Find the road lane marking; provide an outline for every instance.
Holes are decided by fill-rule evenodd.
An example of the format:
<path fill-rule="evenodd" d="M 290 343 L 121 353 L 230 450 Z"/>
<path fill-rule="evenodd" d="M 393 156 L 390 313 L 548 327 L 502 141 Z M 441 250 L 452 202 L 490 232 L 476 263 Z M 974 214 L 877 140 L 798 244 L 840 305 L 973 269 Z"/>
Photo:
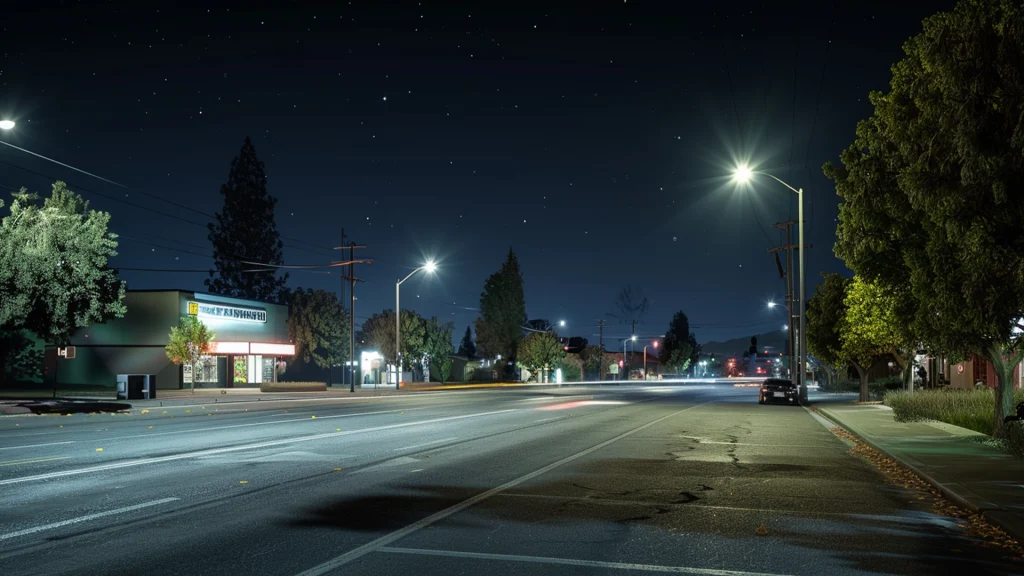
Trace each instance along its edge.
<path fill-rule="evenodd" d="M 550 417 L 552 418 L 548 418 L 537 420 L 535 420 L 534 423 L 548 422 L 551 421 L 562 419 L 562 417 Z"/>
<path fill-rule="evenodd" d="M 451 437 L 424 443 L 394 449 L 393 451 L 402 451 L 409 450 L 422 447 L 441 443 L 457 439 L 457 437 Z"/>
<path fill-rule="evenodd" d="M 143 458 L 89 467 L 0 480 L 1 486 L 86 474 L 118 469 L 180 460 L 197 458 L 241 451 L 293 444 L 303 442 L 363 433 L 403 428 L 413 426 L 458 420 L 512 412 L 516 410 L 508 409 L 496 411 L 440 418 L 347 431 L 334 432 L 228 447 L 202 450 L 159 457 Z"/>
<path fill-rule="evenodd" d="M 303 417 L 263 422 L 219 426 L 196 429 L 190 429 L 179 431 L 136 435 L 128 438 L 138 438 L 159 436 L 166 435 L 173 435 L 190 434 L 196 432 L 246 427 L 259 426 L 282 423 L 287 423 L 301 421 L 311 421 L 312 419 Z M 315 419 L 322 420 L 337 418 L 371 415 L 400 412 L 407 410 L 422 410 L 427 408 L 410 408 L 405 410 L 400 409 L 328 416 L 319 416 Z"/>
<path fill-rule="evenodd" d="M 566 457 L 463 501 L 349 551 L 323 563 L 302 572 L 297 576 L 318 576 L 332 571 L 365 555 L 378 550 L 409 535 L 507 490 L 596 451 L 684 412 L 709 404 L 710 401 L 677 411 L 630 430 L 591 447 Z"/>
<path fill-rule="evenodd" d="M 0 541 L 62 527 L 113 515 L 120 514 L 180 500 L 180 498 L 170 497 L 112 510 L 92 514 L 54 523 L 3 534 L 0 534 Z"/>
<path fill-rule="evenodd" d="M 65 445 L 74 443 L 76 441 L 65 441 L 63 442 L 57 442 L 28 445 L 5 447 L 0 447 L 0 451 L 8 450 L 31 448 L 50 446 L 61 445 Z"/>
<path fill-rule="evenodd" d="M 512 562 L 521 562 L 539 564 L 549 564 L 575 566 L 594 568 L 612 569 L 713 576 L 787 576 L 776 573 L 757 572 L 695 567 L 625 563 L 572 559 L 566 558 L 467 552 L 393 547 L 385 547 L 377 551 L 386 553 L 463 558 Z"/>
<path fill-rule="evenodd" d="M 33 463 L 51 461 L 56 460 L 67 459 L 71 457 L 66 456 L 61 457 L 46 457 L 32 458 L 17 460 L 2 462 L 0 462 L 0 467 L 7 466 L 12 466 L 22 464 L 28 464 Z"/>

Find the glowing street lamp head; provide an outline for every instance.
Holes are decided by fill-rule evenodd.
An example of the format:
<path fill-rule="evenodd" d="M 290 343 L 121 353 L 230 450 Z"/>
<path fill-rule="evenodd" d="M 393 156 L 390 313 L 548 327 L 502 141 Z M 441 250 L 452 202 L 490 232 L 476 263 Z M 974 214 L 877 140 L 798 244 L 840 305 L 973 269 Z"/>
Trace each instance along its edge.
<path fill-rule="evenodd" d="M 424 271 L 428 273 L 434 273 L 437 268 L 436 263 L 432 260 L 427 261 L 423 267 Z"/>
<path fill-rule="evenodd" d="M 561 327 L 565 327 L 566 323 L 564 320 L 560 320 L 559 322 L 559 326 Z"/>
<path fill-rule="evenodd" d="M 734 169 L 733 174 L 733 178 L 735 182 L 740 183 L 745 183 L 749 182 L 752 177 L 752 170 L 746 165 L 740 165 Z"/>
<path fill-rule="evenodd" d="M 657 340 L 654 340 L 652 344 L 655 349 L 658 348 L 659 344 Z"/>
<path fill-rule="evenodd" d="M 631 340 L 635 342 L 637 340 L 637 336 L 635 335 L 634 334 L 631 338 Z"/>
<path fill-rule="evenodd" d="M 769 309 L 773 309 L 776 305 L 777 304 L 773 301 L 769 301 L 767 304 L 767 306 Z"/>
<path fill-rule="evenodd" d="M 15 121 L 7 119 L 2 119 L 4 120 L 0 120 L 0 129 L 5 130 L 12 130 L 15 126 Z"/>

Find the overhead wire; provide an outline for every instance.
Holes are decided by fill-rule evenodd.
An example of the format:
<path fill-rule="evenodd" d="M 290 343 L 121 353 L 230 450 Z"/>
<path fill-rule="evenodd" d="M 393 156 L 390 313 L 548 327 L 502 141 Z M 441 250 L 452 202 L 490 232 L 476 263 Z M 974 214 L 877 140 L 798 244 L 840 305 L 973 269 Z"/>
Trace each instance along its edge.
<path fill-rule="evenodd" d="M 104 198 L 172 219 L 208 230 L 208 223 L 200 222 L 153 208 L 112 195 L 89 188 L 78 183 L 54 177 L 1 159 L 0 163 L 54 182 L 60 180 L 66 182 L 72 189 Z M 165 199 L 153 194 L 136 190 L 131 191 L 162 200 L 170 204 L 205 216 L 212 219 L 216 219 L 214 215 Z M 324 254 L 328 253 L 328 249 L 308 242 L 278 234 L 280 238 L 313 246 Z M 293 245 L 283 244 L 287 247 L 315 254 L 311 249 Z"/>

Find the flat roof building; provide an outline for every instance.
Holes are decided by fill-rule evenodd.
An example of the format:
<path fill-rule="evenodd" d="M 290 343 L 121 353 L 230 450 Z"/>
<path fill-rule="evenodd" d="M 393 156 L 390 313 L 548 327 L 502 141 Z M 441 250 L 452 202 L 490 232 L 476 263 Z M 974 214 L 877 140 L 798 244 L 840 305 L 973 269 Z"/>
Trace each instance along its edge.
<path fill-rule="evenodd" d="M 60 389 L 116 389 L 119 378 L 128 375 L 155 375 L 157 389 L 176 389 L 194 387 L 258 387 L 261 382 L 277 381 L 277 360 L 294 356 L 296 347 L 289 341 L 287 328 L 288 306 L 183 290 L 131 290 L 126 292 L 124 303 L 127 309 L 124 317 L 76 331 L 69 342 L 74 348 L 74 359 L 58 358 L 57 350 L 51 346 L 46 349 L 44 375 L 47 385 L 53 386 L 55 377 Z M 212 352 L 193 373 L 170 362 L 165 351 L 171 328 L 178 325 L 180 317 L 195 315 L 214 333 Z"/>

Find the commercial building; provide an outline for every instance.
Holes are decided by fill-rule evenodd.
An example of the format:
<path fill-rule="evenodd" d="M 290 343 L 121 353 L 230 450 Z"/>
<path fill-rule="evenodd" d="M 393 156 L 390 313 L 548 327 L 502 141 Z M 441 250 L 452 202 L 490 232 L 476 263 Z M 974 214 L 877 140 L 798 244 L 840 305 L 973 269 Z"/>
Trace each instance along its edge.
<path fill-rule="evenodd" d="M 194 387 L 257 387 L 263 382 L 277 381 L 278 363 L 295 355 L 295 348 L 288 338 L 287 326 L 288 306 L 182 290 L 136 290 L 127 292 L 124 302 L 127 310 L 123 317 L 77 331 L 72 337 L 73 358 L 59 357 L 57 348 L 46 349 L 44 374 L 46 383 L 52 387 L 55 378 L 60 389 L 112 389 L 129 375 L 148 375 L 155 378 L 156 389 L 176 389 Z M 172 363 L 165 352 L 171 329 L 186 315 L 195 315 L 215 334 L 210 356 L 204 358 L 195 372 Z"/>

